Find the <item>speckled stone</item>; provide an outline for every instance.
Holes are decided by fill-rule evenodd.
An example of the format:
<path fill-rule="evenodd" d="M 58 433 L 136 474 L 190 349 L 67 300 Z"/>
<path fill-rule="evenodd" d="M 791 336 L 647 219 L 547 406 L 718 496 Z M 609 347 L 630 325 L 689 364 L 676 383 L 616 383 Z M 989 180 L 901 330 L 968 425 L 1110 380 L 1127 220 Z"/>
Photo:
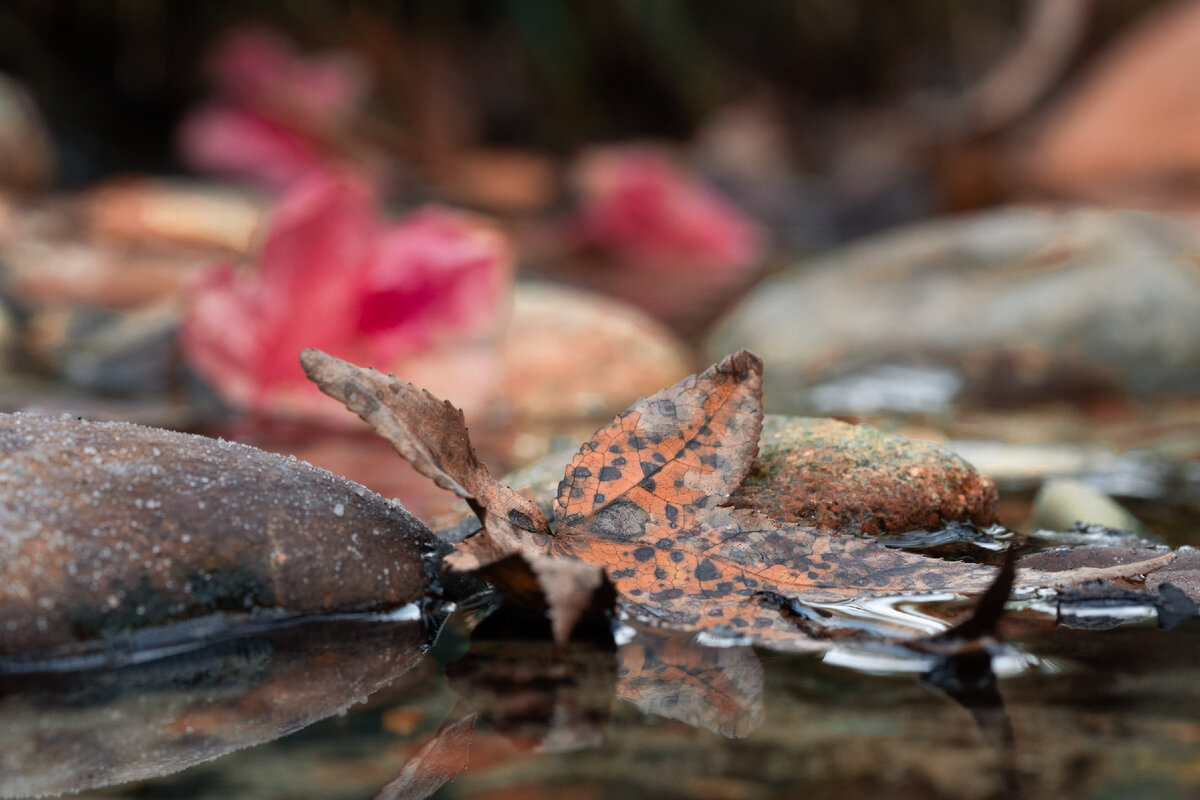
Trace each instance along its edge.
<path fill-rule="evenodd" d="M 996 520 L 997 491 L 991 481 L 977 473 L 967 462 L 933 443 L 908 440 L 865 425 L 852 425 L 834 420 L 766 415 L 758 455 L 751 472 L 731 501 L 736 506 L 753 508 L 774 519 L 845 533 L 864 534 L 894 533 L 920 529 L 936 530 L 949 521 L 971 522 L 984 527 Z"/>
<path fill-rule="evenodd" d="M 438 547 L 425 526 L 401 507 L 360 486 L 313 466 L 239 444 L 122 423 L 100 423 L 16 414 L 0 416 L 0 656 L 46 651 L 81 641 L 112 638 L 145 627 L 214 613 L 275 609 L 312 613 L 393 608 L 422 598 L 429 587 L 426 556 Z"/>
<path fill-rule="evenodd" d="M 766 415 L 757 459 L 742 488 L 732 496 L 733 505 L 756 509 L 775 519 L 844 533 L 867 534 L 941 528 L 946 521 L 963 521 L 985 526 L 996 521 L 997 492 L 994 485 L 963 459 L 933 443 L 908 440 L 865 425 L 851 425 L 834 420 Z M 545 504 L 553 500 L 573 451 L 559 451 L 505 477 L 504 482 Z"/>

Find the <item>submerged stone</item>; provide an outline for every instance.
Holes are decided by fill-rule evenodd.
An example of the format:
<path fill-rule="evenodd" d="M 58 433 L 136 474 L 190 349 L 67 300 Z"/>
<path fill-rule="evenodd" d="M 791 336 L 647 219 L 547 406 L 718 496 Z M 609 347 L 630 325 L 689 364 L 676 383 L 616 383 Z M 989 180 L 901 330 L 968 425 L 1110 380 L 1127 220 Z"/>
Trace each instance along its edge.
<path fill-rule="evenodd" d="M 426 527 L 403 508 L 354 483 L 307 464 L 234 443 L 129 424 L 0 414 L 0 657 L 54 652 L 83 642 L 112 640 L 135 630 L 219 612 L 248 612 L 271 609 L 303 614 L 389 609 L 421 600 L 430 588 L 428 558 L 439 546 Z"/>
<path fill-rule="evenodd" d="M 1135 516 L 1106 494 L 1083 482 L 1067 479 L 1052 479 L 1044 483 L 1033 500 L 1033 524 L 1038 527 L 1056 531 L 1073 529 L 1079 523 L 1138 533 L 1144 532 L 1144 527 Z"/>

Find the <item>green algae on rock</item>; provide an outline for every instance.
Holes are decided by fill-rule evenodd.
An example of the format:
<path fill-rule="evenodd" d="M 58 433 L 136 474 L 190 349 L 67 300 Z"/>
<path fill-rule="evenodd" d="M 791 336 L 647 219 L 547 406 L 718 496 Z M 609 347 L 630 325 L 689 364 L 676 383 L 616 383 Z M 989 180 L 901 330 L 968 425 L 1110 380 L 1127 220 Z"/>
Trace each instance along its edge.
<path fill-rule="evenodd" d="M 354 483 L 307 464 L 239 444 L 128 424 L 0 414 L 0 657 L 57 652 L 83 642 L 109 641 L 143 628 L 225 612 L 276 610 L 300 614 L 366 611 L 394 608 L 422 600 L 430 589 L 429 556 L 442 547 L 422 523 L 399 506 Z"/>

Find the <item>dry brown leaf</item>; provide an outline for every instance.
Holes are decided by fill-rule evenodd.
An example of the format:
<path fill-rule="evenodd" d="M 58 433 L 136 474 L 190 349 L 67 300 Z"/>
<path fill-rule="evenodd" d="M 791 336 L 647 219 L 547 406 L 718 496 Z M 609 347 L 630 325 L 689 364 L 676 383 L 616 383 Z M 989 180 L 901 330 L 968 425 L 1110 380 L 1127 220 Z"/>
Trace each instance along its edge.
<path fill-rule="evenodd" d="M 438 485 L 467 500 L 493 538 L 513 549 L 524 540 L 515 530 L 545 534 L 549 532 L 547 521 L 537 505 L 497 482 L 474 454 L 462 412 L 450 403 L 393 376 L 385 376 L 373 369 L 358 367 L 316 349 L 307 349 L 301 353 L 301 362 L 307 376 L 327 394 L 339 400 L 391 442 L 397 452 Z"/>

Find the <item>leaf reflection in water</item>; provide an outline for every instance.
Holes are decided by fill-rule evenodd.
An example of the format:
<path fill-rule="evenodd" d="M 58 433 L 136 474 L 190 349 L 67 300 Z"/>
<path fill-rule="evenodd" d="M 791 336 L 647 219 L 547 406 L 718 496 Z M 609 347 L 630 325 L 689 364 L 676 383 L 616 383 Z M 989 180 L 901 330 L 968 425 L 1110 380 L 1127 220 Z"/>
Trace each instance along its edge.
<path fill-rule="evenodd" d="M 111 669 L 0 675 L 0 797 L 13 798 L 81 791 L 102 786 L 167 775 L 236 750 L 283 737 L 324 718 L 340 713 L 411 670 L 422 660 L 436 627 L 428 621 L 382 621 L 374 617 L 342 617 L 300 622 L 215 641 L 185 653 Z"/>
<path fill-rule="evenodd" d="M 732 738 L 746 737 L 763 723 L 763 669 L 754 648 L 744 643 L 725 647 L 704 646 L 691 634 L 655 632 L 642 630 L 620 648 L 618 695 L 643 711 L 705 728 Z"/>

